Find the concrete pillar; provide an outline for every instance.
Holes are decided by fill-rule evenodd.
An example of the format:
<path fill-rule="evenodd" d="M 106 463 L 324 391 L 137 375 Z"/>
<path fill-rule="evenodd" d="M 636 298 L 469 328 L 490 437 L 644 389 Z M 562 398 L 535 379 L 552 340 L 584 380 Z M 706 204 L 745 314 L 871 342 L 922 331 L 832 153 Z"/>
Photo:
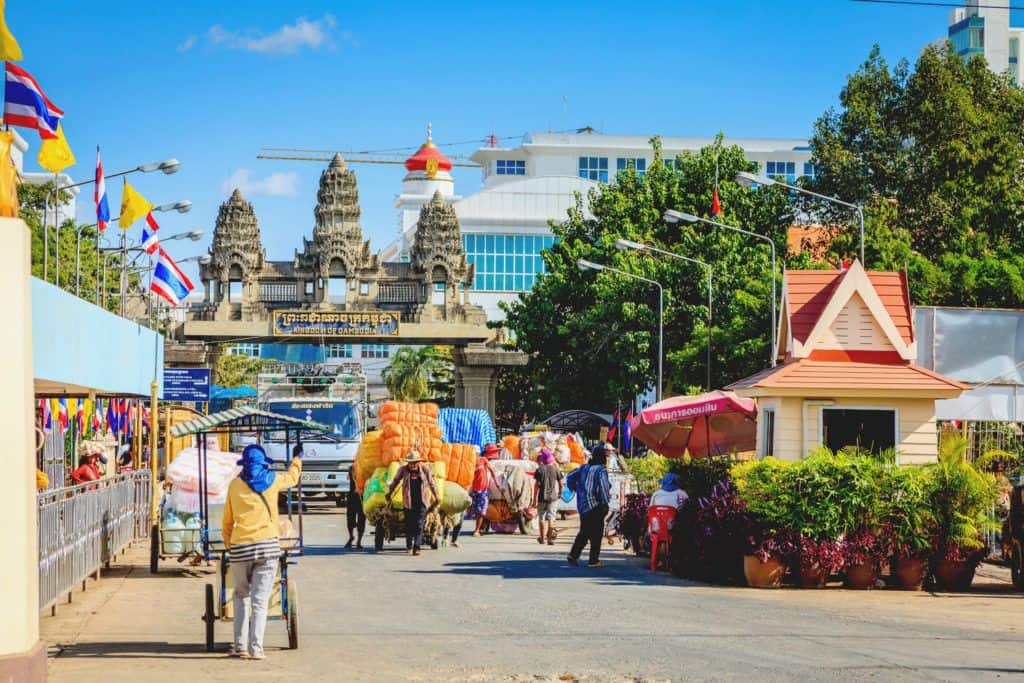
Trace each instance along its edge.
<path fill-rule="evenodd" d="M 4 396 L 8 409 L 0 412 L 0 434 L 4 434 L 5 471 L 0 483 L 0 548 L 4 549 L 4 580 L 0 582 L 0 675 L 0 681 L 44 681 L 46 676 L 46 650 L 39 638 L 38 543 L 34 445 L 30 275 L 30 231 L 21 219 L 0 218 L 0 230 L 5 246 L 0 252 L 0 287 L 6 298 L 7 324 L 0 327 L 0 395 Z"/>
<path fill-rule="evenodd" d="M 494 418 L 496 403 L 497 371 L 498 367 L 490 366 L 480 366 L 476 367 L 456 367 L 456 407 L 486 410 Z"/>

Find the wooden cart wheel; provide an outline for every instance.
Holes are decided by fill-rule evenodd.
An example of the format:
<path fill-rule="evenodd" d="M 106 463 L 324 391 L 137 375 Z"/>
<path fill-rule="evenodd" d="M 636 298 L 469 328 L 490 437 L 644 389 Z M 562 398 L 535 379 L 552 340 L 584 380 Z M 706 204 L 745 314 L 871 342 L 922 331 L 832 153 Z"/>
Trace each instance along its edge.
<path fill-rule="evenodd" d="M 288 636 L 289 649 L 298 649 L 299 645 L 298 616 L 298 606 L 297 587 L 293 580 L 289 580 L 287 589 L 288 599 L 288 612 L 286 616 L 286 625 Z"/>
<path fill-rule="evenodd" d="M 205 587 L 205 613 L 204 618 L 205 626 L 205 630 L 206 652 L 214 652 L 214 626 L 216 620 L 214 602 L 214 587 L 212 583 L 207 583 Z"/>
<path fill-rule="evenodd" d="M 153 525 L 151 531 L 150 567 L 150 572 L 154 574 L 158 573 L 158 569 L 160 550 L 160 533 L 158 525 Z"/>
<path fill-rule="evenodd" d="M 385 537 L 384 524 L 378 524 L 375 526 L 374 537 L 374 547 L 376 551 L 380 551 L 384 548 Z"/>

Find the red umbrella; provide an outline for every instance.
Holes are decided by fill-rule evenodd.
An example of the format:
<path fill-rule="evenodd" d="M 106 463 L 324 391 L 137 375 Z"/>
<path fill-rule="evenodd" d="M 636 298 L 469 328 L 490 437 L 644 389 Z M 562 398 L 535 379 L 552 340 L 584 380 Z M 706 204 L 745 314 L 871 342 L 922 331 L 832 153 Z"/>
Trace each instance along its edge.
<path fill-rule="evenodd" d="M 733 392 L 718 390 L 695 396 L 680 396 L 668 398 L 641 411 L 631 422 L 632 437 L 639 439 L 652 450 L 668 457 L 681 457 L 688 452 L 692 458 L 754 450 L 756 439 L 756 405 L 753 399 L 741 397 Z"/>

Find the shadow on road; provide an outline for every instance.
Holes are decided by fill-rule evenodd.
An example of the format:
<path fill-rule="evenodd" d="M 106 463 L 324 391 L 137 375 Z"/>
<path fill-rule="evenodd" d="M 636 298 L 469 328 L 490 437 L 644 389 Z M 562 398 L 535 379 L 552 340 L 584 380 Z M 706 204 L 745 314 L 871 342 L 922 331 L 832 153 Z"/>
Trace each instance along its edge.
<path fill-rule="evenodd" d="M 646 585 L 699 586 L 704 584 L 682 580 L 666 574 L 655 574 L 633 565 L 618 561 L 606 561 L 605 567 L 592 569 L 585 566 L 585 559 L 578 568 L 569 566 L 564 558 L 538 559 L 527 560 L 502 560 L 446 563 L 441 569 L 401 569 L 399 573 L 424 574 L 447 574 L 481 576 L 499 576 L 504 579 L 567 579 L 585 577 L 607 585 Z"/>
<path fill-rule="evenodd" d="M 206 652 L 205 645 L 200 643 L 194 644 L 172 643 L 164 641 L 129 641 L 125 642 L 83 642 L 60 646 L 57 652 L 50 655 L 62 658 L 99 658 L 128 659 L 206 659 L 224 655 L 218 652 L 210 653 Z"/>

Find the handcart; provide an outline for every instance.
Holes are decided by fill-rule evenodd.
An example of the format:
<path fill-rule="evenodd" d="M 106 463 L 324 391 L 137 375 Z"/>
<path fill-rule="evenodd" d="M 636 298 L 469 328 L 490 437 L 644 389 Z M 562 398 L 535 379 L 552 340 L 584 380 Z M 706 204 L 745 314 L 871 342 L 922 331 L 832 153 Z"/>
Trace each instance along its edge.
<path fill-rule="evenodd" d="M 388 505 L 382 505 L 374 514 L 373 518 L 369 520 L 374 528 L 374 548 L 378 551 L 383 550 L 385 543 L 405 536 L 404 511 Z M 441 539 L 444 534 L 444 521 L 438 508 L 435 506 L 428 509 L 424 523 L 423 543 L 436 550 L 440 545 Z"/>
<path fill-rule="evenodd" d="M 173 426 L 171 436 L 196 435 L 199 461 L 199 556 L 207 561 L 218 559 L 219 592 L 211 582 L 205 586 L 204 618 L 206 651 L 211 652 L 215 649 L 215 622 L 233 619 L 231 575 L 229 569 L 229 554 L 222 541 L 211 537 L 211 508 L 208 489 L 206 434 L 256 434 L 258 439 L 270 432 L 283 433 L 287 450 L 290 454 L 292 444 L 301 446 L 303 434 L 315 432 L 330 435 L 330 426 L 277 414 L 250 407 L 240 407 L 198 418 Z M 298 599 L 296 582 L 289 575 L 289 568 L 303 552 L 302 490 L 300 481 L 295 490 L 298 505 L 291 506 L 292 491 L 288 490 L 288 526 L 292 531 L 281 536 L 281 552 L 275 584 L 268 609 L 268 620 L 283 620 L 287 629 L 289 648 L 298 648 Z M 292 524 L 292 509 L 297 510 L 297 526 Z M 283 469 L 288 463 L 277 463 L 275 469 Z"/>

